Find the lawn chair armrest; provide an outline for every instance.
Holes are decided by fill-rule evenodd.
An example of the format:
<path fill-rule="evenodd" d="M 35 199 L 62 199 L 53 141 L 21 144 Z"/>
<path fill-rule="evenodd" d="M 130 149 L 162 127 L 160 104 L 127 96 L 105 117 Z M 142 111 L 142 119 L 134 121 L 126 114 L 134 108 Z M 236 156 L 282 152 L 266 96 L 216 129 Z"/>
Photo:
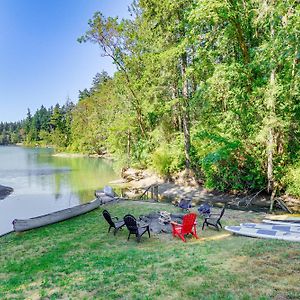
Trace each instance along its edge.
<path fill-rule="evenodd" d="M 181 226 L 183 225 L 176 222 L 172 221 L 169 223 L 173 226 L 178 226 L 183 227 Z"/>
<path fill-rule="evenodd" d="M 213 216 L 218 216 L 221 214 L 217 213 L 212 213 L 204 217 L 207 218 L 211 218 Z"/>
<path fill-rule="evenodd" d="M 141 228 L 145 228 L 151 226 L 149 224 L 145 224 L 140 226 Z"/>
<path fill-rule="evenodd" d="M 146 219 L 148 218 L 144 215 L 140 215 L 138 218 L 138 221 L 146 222 L 144 220 L 146 217 Z"/>
<path fill-rule="evenodd" d="M 143 228 L 149 227 L 150 225 L 151 224 L 144 222 L 146 221 L 141 220 L 137 222 L 138 226 L 138 227 Z"/>

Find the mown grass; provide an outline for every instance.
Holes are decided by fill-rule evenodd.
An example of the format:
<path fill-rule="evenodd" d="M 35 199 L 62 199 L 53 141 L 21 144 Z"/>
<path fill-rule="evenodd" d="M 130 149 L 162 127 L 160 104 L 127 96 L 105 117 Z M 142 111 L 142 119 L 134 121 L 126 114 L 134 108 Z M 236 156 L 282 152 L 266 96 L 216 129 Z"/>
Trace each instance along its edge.
<path fill-rule="evenodd" d="M 102 208 L 88 214 L 60 223 L 20 234 L 11 234 L 0 239 L 0 299 L 163 299 L 300 299 L 300 244 L 280 241 L 263 240 L 232 236 L 223 231 L 219 232 L 209 229 L 199 233 L 200 239 L 196 240 L 191 238 L 185 243 L 166 234 L 147 236 L 143 237 L 142 242 L 138 245 L 133 237 L 128 242 L 126 229 L 118 232 L 117 237 L 107 233 L 107 225 L 101 215 Z M 129 212 L 136 216 L 157 210 L 176 210 L 176 208 L 162 204 L 140 204 L 129 202 L 122 202 L 106 207 L 112 214 L 120 217 Z M 227 211 L 224 220 L 225 224 L 236 224 L 251 219 L 252 214 Z"/>

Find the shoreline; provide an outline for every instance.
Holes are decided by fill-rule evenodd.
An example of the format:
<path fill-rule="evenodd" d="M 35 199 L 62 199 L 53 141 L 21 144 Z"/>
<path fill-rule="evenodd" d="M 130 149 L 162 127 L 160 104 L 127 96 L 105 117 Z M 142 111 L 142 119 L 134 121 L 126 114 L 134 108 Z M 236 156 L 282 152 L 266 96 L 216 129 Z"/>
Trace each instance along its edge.
<path fill-rule="evenodd" d="M 206 202 L 219 205 L 228 205 L 235 208 L 246 210 L 257 209 L 260 211 L 265 211 L 269 210 L 270 204 L 270 196 L 265 192 L 261 192 L 248 194 L 244 193 L 239 193 L 221 192 L 214 190 L 209 190 L 202 186 L 199 186 L 192 177 L 187 177 L 184 171 L 176 174 L 172 175 L 172 181 L 167 181 L 149 169 L 141 170 L 130 168 L 121 171 L 120 178 L 111 182 L 114 187 L 126 190 L 126 196 L 130 198 L 136 198 L 141 192 L 146 190 L 150 185 L 158 185 L 158 190 L 159 199 L 170 201 L 177 201 L 183 198 L 192 199 L 193 204 L 196 205 Z M 97 158 L 112 161 L 114 160 L 109 153 L 97 154 L 74 153 L 62 152 L 52 153 L 52 157 L 63 158 Z M 300 209 L 300 202 L 298 199 L 288 195 L 282 195 L 276 199 L 284 203 L 288 210 L 297 213 Z M 2 187 L 0 186 L 0 200 L 6 198 L 14 190 L 9 187 Z M 14 146 L 26 146 L 21 143 Z"/>
<path fill-rule="evenodd" d="M 75 153 L 61 152 L 57 152 L 52 154 L 53 157 L 64 158 L 97 158 L 102 159 L 113 160 L 113 159 L 110 155 L 106 154 L 101 155 L 99 154 L 93 154 Z"/>
<path fill-rule="evenodd" d="M 208 203 L 213 206 L 220 207 L 224 205 L 228 208 L 246 211 L 269 212 L 270 204 L 270 196 L 266 193 L 261 192 L 248 194 L 227 193 L 214 190 L 209 190 L 202 186 L 198 185 L 189 178 L 185 179 L 184 174 L 177 174 L 176 178 L 171 182 L 167 182 L 157 175 L 149 170 L 136 170 L 131 168 L 122 172 L 121 179 L 110 182 L 113 187 L 123 190 L 126 197 L 138 199 L 139 196 L 151 186 L 157 186 L 158 199 L 163 202 L 169 202 L 174 203 L 178 202 L 182 199 L 188 199 L 192 201 L 192 205 L 193 207 L 201 205 L 203 203 Z M 276 207 L 273 211 L 279 211 L 284 212 L 283 208 Z M 148 193 L 151 194 L 151 189 Z"/>
<path fill-rule="evenodd" d="M 55 153 L 50 156 L 64 158 L 73 158 L 88 157 L 88 155 L 79 153 L 66 153 L 62 152 L 60 153 Z"/>

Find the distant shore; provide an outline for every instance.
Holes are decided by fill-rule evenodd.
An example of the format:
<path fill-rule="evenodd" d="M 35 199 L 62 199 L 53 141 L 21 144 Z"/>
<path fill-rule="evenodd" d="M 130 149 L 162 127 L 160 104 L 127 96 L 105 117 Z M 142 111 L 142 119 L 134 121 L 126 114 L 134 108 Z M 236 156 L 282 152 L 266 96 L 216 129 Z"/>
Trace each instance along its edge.
<path fill-rule="evenodd" d="M 97 158 L 101 158 L 105 159 L 112 160 L 112 157 L 108 154 L 106 153 L 101 155 L 99 154 L 90 154 L 76 153 L 58 152 L 59 153 L 55 153 L 51 155 L 55 157 L 68 158 L 78 158 L 82 157 Z"/>
<path fill-rule="evenodd" d="M 55 153 L 51 155 L 55 157 L 70 158 L 86 157 L 88 157 L 88 155 L 79 153 L 66 153 L 60 152 L 62 153 Z"/>
<path fill-rule="evenodd" d="M 13 192 L 13 188 L 5 186 L 0 185 L 0 200 L 4 199 L 5 198 Z"/>

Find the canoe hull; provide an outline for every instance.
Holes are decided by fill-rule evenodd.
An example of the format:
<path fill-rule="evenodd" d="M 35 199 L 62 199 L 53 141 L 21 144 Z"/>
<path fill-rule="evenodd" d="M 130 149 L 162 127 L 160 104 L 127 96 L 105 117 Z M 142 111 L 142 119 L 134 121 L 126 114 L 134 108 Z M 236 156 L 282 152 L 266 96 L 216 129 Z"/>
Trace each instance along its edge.
<path fill-rule="evenodd" d="M 83 204 L 69 208 L 59 211 L 44 215 L 28 219 L 20 220 L 22 219 L 15 219 L 13 222 L 14 231 L 20 232 L 40 227 L 56 223 L 65 220 L 69 219 L 73 217 L 81 215 L 93 210 L 99 207 L 101 203 L 99 199 L 96 199 L 88 203 Z"/>

